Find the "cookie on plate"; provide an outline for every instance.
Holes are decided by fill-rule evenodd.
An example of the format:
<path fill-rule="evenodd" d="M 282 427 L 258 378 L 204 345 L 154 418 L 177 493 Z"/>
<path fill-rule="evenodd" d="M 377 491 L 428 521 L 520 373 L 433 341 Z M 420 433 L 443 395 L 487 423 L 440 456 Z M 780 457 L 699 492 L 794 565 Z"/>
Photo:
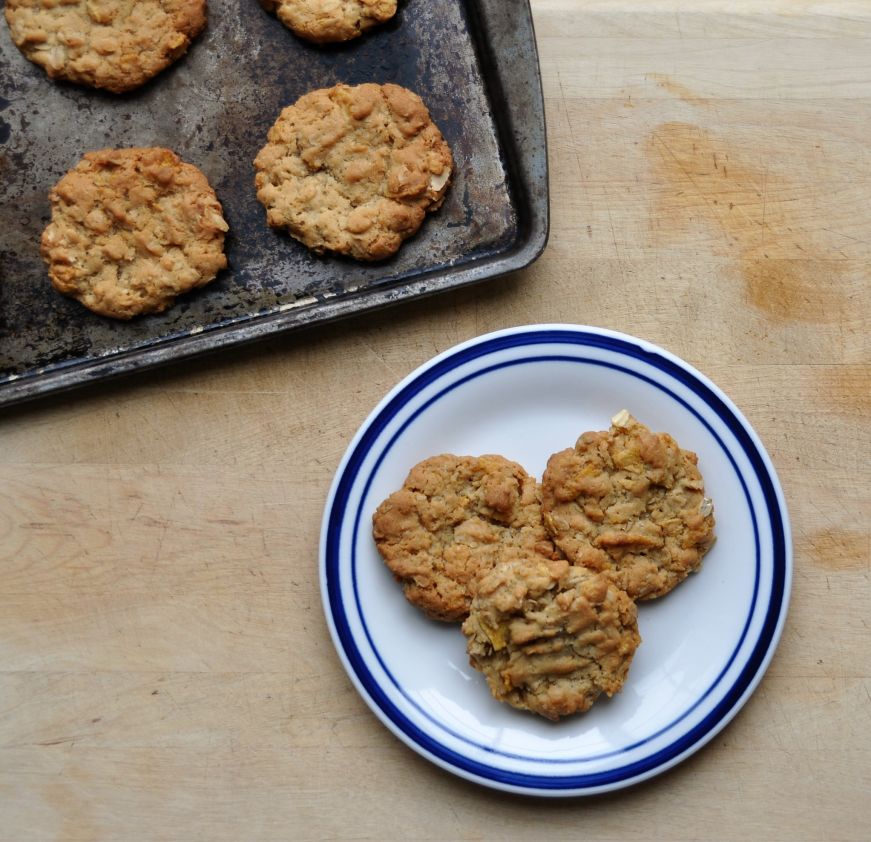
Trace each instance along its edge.
<path fill-rule="evenodd" d="M 396 14 L 398 0 L 260 0 L 261 5 L 268 11 L 276 13 L 280 20 L 298 36 L 316 43 L 344 42 L 356 38 L 371 28 L 389 20 Z"/>
<path fill-rule="evenodd" d="M 28 59 L 42 67 L 51 78 L 65 80 L 118 93 L 125 92 L 140 86 L 184 54 L 192 41 L 206 25 L 206 0 L 6 0 L 5 14 L 14 42 Z"/>
<path fill-rule="evenodd" d="M 53 215 L 42 236 L 41 249 L 53 287 L 101 315 L 122 319 L 165 310 L 178 295 L 210 282 L 227 263 L 224 253 L 224 235 L 228 229 L 218 199 L 202 172 L 166 148 L 105 149 L 85 154 L 81 161 L 56 184 L 49 195 Z"/>
<path fill-rule="evenodd" d="M 479 579 L 469 616 L 462 625 L 471 665 L 483 673 L 494 697 L 520 709 L 531 711 L 553 720 L 588 710 L 603 692 L 610 696 L 621 690 L 640 639 L 637 627 L 635 603 L 605 575 L 560 560 L 516 559 L 500 563 Z"/>
<path fill-rule="evenodd" d="M 714 539 L 713 505 L 706 496 L 695 453 L 682 449 L 667 433 L 653 433 L 624 410 L 614 417 L 607 432 L 585 432 L 573 447 L 551 456 L 542 479 L 542 508 L 547 529 L 570 562 L 599 571 L 609 571 L 619 585 L 634 599 L 651 599 L 666 594 L 698 567 Z"/>
<path fill-rule="evenodd" d="M 499 561 L 520 556 L 552 557 L 555 551 L 541 520 L 538 483 L 519 465 L 500 456 L 461 457 L 445 454 L 424 460 L 411 470 L 402 488 L 383 501 L 373 516 L 373 537 L 385 563 L 402 584 L 407 599 L 432 618 L 449 622 L 462 620 L 468 613 L 476 578 Z"/>
<path fill-rule="evenodd" d="M 284 229 L 316 253 L 329 251 L 367 261 L 386 259 L 397 251 L 404 240 L 416 233 L 427 214 L 442 205 L 453 168 L 451 152 L 421 99 L 409 90 L 393 84 L 364 84 L 352 87 L 343 84 L 310 92 L 283 110 L 268 136 L 268 143 L 255 158 L 257 197 L 266 208 L 268 225 Z"/>

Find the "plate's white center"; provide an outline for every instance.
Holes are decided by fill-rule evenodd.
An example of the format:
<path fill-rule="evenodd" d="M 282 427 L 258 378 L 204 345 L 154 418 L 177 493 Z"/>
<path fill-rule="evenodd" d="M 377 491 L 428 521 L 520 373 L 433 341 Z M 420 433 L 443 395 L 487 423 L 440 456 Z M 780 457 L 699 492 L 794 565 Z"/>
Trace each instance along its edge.
<path fill-rule="evenodd" d="M 681 718 L 704 698 L 733 655 L 747 619 L 755 580 L 755 541 L 750 509 L 734 466 L 709 429 L 671 395 L 645 380 L 608 366 L 550 361 L 512 365 L 466 382 L 435 401 L 402 432 L 379 466 L 362 507 L 361 527 L 358 534 L 356 578 L 363 621 L 395 692 L 406 699 L 412 714 L 439 739 L 449 734 L 474 753 L 481 751 L 544 761 L 593 758 L 599 755 L 619 754 L 665 730 L 679 731 Z M 614 413 L 624 408 L 655 430 L 670 432 L 683 447 L 698 452 L 708 494 L 714 501 L 718 540 L 699 571 L 665 598 L 639 605 L 639 628 L 643 639 L 623 692 L 613 699 L 599 701 L 590 712 L 553 724 L 534 715 L 516 711 L 492 699 L 482 676 L 468 666 L 460 627 L 433 623 L 409 606 L 376 552 L 369 529 L 371 514 L 382 499 L 400 486 L 412 464 L 437 453 L 471 454 L 496 453 L 515 460 L 539 478 L 551 453 L 573 445 L 580 432 L 607 428 Z"/>

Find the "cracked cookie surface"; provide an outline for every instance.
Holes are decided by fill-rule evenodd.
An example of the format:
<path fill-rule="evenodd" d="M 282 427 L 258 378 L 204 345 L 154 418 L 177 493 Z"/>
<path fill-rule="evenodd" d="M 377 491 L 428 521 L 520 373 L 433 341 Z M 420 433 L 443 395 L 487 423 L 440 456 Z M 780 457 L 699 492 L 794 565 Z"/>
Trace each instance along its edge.
<path fill-rule="evenodd" d="M 402 584 L 407 599 L 433 619 L 458 622 L 467 616 L 477 577 L 502 560 L 518 557 L 552 557 L 555 551 L 541 520 L 538 483 L 519 465 L 500 456 L 461 457 L 445 454 L 426 459 L 411 470 L 402 488 L 383 501 L 373 516 L 373 537 L 388 568 Z"/>
<path fill-rule="evenodd" d="M 664 595 L 699 567 L 703 556 L 714 541 L 713 503 L 706 497 L 696 454 L 680 448 L 675 440 L 667 433 L 653 433 L 624 410 L 614 417 L 610 431 L 583 433 L 574 447 L 551 456 L 542 479 L 542 507 L 546 526 L 557 544 L 571 562 L 598 571 L 608 571 L 632 599 L 650 599 Z"/>
<path fill-rule="evenodd" d="M 283 111 L 269 132 L 267 144 L 255 158 L 257 197 L 266 209 L 269 226 L 283 229 L 316 253 L 333 252 L 367 261 L 384 259 L 397 252 L 404 240 L 416 233 L 427 215 L 442 205 L 453 169 L 452 153 L 419 96 L 395 84 L 364 84 L 353 87 L 342 85 L 310 92 Z"/>
<path fill-rule="evenodd" d="M 227 264 L 223 238 L 228 229 L 218 199 L 202 172 L 166 148 L 150 147 L 102 150 L 89 153 L 55 185 L 50 194 L 52 217 L 42 236 L 41 249 L 52 285 L 60 292 L 75 298 L 97 314 L 123 319 L 164 310 L 173 303 L 177 295 L 210 282 Z"/>
<path fill-rule="evenodd" d="M 28 59 L 42 67 L 50 77 L 121 93 L 140 86 L 183 55 L 193 40 L 206 25 L 206 0 L 6 0 L 5 14 L 14 42 Z"/>
<path fill-rule="evenodd" d="M 482 672 L 494 697 L 517 708 L 531 711 L 553 720 L 588 710 L 603 692 L 609 696 L 619 692 L 625 682 L 631 661 L 640 642 L 634 602 L 605 575 L 570 564 L 564 560 L 515 559 L 498 564 L 479 579 L 468 619 L 463 624 L 471 666 Z"/>
<path fill-rule="evenodd" d="M 315 43 L 343 42 L 358 37 L 371 28 L 389 20 L 396 14 L 398 0 L 260 0 L 261 5 L 268 11 L 274 12 L 283 23 L 297 35 Z"/>

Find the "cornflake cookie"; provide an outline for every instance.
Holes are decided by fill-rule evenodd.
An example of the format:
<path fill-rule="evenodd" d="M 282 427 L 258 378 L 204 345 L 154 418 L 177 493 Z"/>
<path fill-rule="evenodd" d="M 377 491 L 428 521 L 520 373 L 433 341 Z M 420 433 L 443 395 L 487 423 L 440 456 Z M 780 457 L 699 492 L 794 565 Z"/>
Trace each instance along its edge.
<path fill-rule="evenodd" d="M 5 14 L 15 43 L 27 58 L 43 68 L 52 79 L 62 79 L 118 93 L 126 92 L 143 84 L 184 54 L 192 41 L 206 26 L 206 0 L 6 0 Z"/>
<path fill-rule="evenodd" d="M 261 5 L 268 11 L 276 13 L 280 20 L 297 35 L 315 43 L 343 42 L 356 38 L 372 27 L 389 20 L 396 14 L 398 0 L 260 0 Z"/>
<path fill-rule="evenodd" d="M 308 93 L 284 110 L 268 134 L 268 143 L 255 158 L 257 196 L 267 211 L 268 225 L 284 229 L 316 253 L 331 251 L 367 261 L 384 259 L 396 253 L 403 241 L 418 231 L 427 213 L 441 206 L 450 180 L 453 164 L 450 150 L 419 96 L 395 84 L 365 84 L 354 87 L 341 85 Z"/>
<path fill-rule="evenodd" d="M 54 288 L 76 299 L 97 314 L 123 319 L 165 310 L 180 294 L 210 282 L 227 264 L 223 249 L 226 226 L 221 206 L 206 178 L 195 166 L 182 162 L 174 152 L 163 148 L 126 148 L 89 152 L 51 191 L 52 220 L 42 235 L 41 250 Z"/>
<path fill-rule="evenodd" d="M 383 501 L 373 516 L 373 534 L 379 551 L 388 567 L 402 584 L 407 599 L 435 620 L 460 621 L 467 615 L 477 576 L 501 560 L 528 556 L 553 557 L 554 548 L 542 523 L 537 482 L 519 465 L 500 456 L 461 457 L 445 454 L 424 460 L 411 470 L 402 488 Z"/>
<path fill-rule="evenodd" d="M 714 541 L 713 505 L 706 496 L 695 453 L 681 449 L 669 434 L 652 432 L 623 409 L 613 419 L 608 432 L 585 432 L 573 447 L 551 456 L 542 480 L 542 507 L 546 526 L 560 548 L 573 563 L 598 571 L 610 571 L 618 585 L 634 599 L 650 599 L 664 595 L 700 566 L 702 557 Z"/>
<path fill-rule="evenodd" d="M 553 561 L 517 559 L 501 563 L 480 578 L 469 616 L 463 624 L 471 666 L 482 672 L 494 697 L 517 708 L 532 711 L 552 720 L 588 710 L 603 691 L 610 696 L 622 689 L 634 654 L 640 642 L 634 602 L 606 576 L 561 560 Z"/>

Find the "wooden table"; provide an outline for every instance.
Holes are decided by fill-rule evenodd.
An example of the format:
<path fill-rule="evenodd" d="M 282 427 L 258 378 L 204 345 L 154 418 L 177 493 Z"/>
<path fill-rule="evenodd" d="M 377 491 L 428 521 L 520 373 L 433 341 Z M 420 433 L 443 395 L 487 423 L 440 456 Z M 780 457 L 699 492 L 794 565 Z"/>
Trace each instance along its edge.
<path fill-rule="evenodd" d="M 544 256 L 528 271 L 475 288 L 11 411 L 0 420 L 0 839 L 165 839 L 870 839 L 871 830 L 871 677 L 869 633 L 871 386 L 869 343 L 871 229 L 871 3 L 713 2 L 534 0 L 550 136 L 552 235 Z M 775 461 L 791 509 L 796 554 L 792 610 L 778 652 L 758 691 L 733 723 L 706 748 L 663 777 L 609 797 L 553 803 L 496 794 L 447 775 L 408 750 L 379 724 L 352 688 L 335 654 L 322 616 L 317 573 L 318 530 L 327 489 L 341 455 L 360 422 L 393 383 L 437 352 L 491 329 L 545 320 L 584 323 L 622 330 L 663 345 L 706 373 L 728 393 L 755 426 Z"/>

